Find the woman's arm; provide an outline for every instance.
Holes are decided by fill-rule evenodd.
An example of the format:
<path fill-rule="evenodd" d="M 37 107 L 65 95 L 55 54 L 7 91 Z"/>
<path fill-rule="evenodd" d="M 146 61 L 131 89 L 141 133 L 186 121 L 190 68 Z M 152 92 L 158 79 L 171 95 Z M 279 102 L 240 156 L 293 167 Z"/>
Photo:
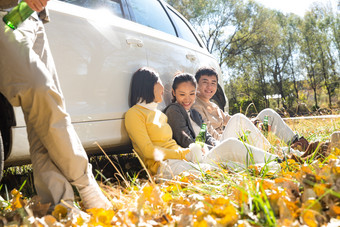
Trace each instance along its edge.
<path fill-rule="evenodd" d="M 180 107 L 176 105 L 171 105 L 166 109 L 165 114 L 166 114 L 168 118 L 168 122 L 172 129 L 173 133 L 173 137 L 180 146 L 185 147 L 189 147 L 190 144 L 195 142 L 195 140 L 190 129 L 188 124 L 191 124 L 186 119 L 187 116 L 183 115 L 188 113 L 181 111 Z"/>
<path fill-rule="evenodd" d="M 141 151 L 144 157 L 148 159 L 155 159 L 155 151 L 157 150 L 162 153 L 164 157 L 163 159 L 185 159 L 185 155 L 191 150 L 178 147 L 178 149 L 168 149 L 158 146 L 154 146 L 148 134 L 146 127 L 146 120 L 145 116 L 137 111 L 133 110 L 127 112 L 125 116 L 125 123 L 126 129 L 132 141 L 136 144 L 138 148 L 137 150 Z"/>

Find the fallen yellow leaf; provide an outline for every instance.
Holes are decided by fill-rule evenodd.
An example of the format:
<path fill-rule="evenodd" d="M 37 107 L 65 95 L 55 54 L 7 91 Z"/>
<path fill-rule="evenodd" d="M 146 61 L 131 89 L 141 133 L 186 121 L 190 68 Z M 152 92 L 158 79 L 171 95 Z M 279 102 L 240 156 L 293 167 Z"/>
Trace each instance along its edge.
<path fill-rule="evenodd" d="M 64 218 L 66 217 L 67 213 L 68 212 L 66 207 L 60 204 L 59 204 L 57 205 L 56 205 L 52 213 L 53 216 L 59 221 Z"/>
<path fill-rule="evenodd" d="M 102 208 L 91 208 L 93 209 L 88 209 L 87 212 L 91 214 L 91 218 L 89 222 L 89 225 L 96 226 L 111 226 L 111 222 L 115 214 L 116 213 L 112 210 L 106 210 Z"/>
<path fill-rule="evenodd" d="M 162 200 L 167 203 L 168 202 L 172 200 L 173 198 L 171 194 L 170 193 L 166 193 L 162 196 Z"/>
<path fill-rule="evenodd" d="M 310 227 L 318 227 L 318 224 L 316 218 L 316 212 L 312 210 L 304 210 L 301 217 L 302 217 L 303 223 L 309 226 Z"/>

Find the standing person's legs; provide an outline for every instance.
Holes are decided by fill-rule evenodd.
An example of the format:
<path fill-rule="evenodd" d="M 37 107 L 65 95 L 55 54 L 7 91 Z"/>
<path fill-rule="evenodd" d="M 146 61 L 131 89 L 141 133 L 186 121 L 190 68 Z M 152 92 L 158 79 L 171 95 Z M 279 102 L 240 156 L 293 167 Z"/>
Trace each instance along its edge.
<path fill-rule="evenodd" d="M 238 138 L 241 136 L 249 129 L 250 133 L 247 138 L 248 138 L 249 144 L 259 148 L 263 150 L 268 151 L 271 146 L 269 142 L 264 136 L 261 132 L 245 115 L 239 113 L 234 115 L 229 119 L 227 126 L 226 124 L 226 126 L 222 135 L 221 140 L 222 141 L 228 138 Z"/>
<path fill-rule="evenodd" d="M 34 183 L 37 193 L 41 198 L 41 203 L 51 203 L 51 209 L 62 200 L 66 202 L 70 205 L 72 205 L 74 200 L 74 194 L 73 189 L 70 183 L 55 165 L 50 158 L 48 153 L 46 149 L 42 144 L 34 133 L 32 128 L 27 130 L 30 131 L 29 135 L 33 137 L 29 139 L 30 147 L 32 164 L 34 179 Z"/>
<path fill-rule="evenodd" d="M 97 198 L 92 198 L 92 201 L 101 207 L 108 205 L 108 201 L 103 195 L 93 177 L 88 161 L 87 156 L 73 127 L 69 116 L 66 112 L 62 95 L 60 91 L 54 67 L 52 58 L 48 57 L 50 51 L 47 44 L 44 29 L 42 23 L 30 18 L 24 22 L 20 29 L 13 31 L 8 28 L 3 24 L 0 27 L 0 46 L 3 56 L 0 57 L 0 90 L 7 98 L 13 106 L 21 106 L 24 113 L 29 137 L 32 162 L 36 179 L 36 188 L 45 198 L 42 199 L 55 204 L 59 197 L 68 201 L 74 197 L 70 195 L 70 188 L 69 181 L 80 189 L 80 195 L 84 194 L 83 199 L 88 201 L 89 194 L 86 189 L 82 194 L 82 189 L 88 188 L 89 185 Z M 88 209 L 94 204 L 86 203 Z"/>
<path fill-rule="evenodd" d="M 62 200 L 72 205 L 74 200 L 74 194 L 72 186 L 65 177 L 55 165 L 50 158 L 48 152 L 40 140 L 37 134 L 31 124 L 27 124 L 27 129 L 30 145 L 30 150 L 35 182 L 36 190 L 43 200 L 42 202 L 52 202 L 52 207 L 57 204 Z M 46 35 L 42 26 L 40 26 L 35 35 L 36 37 L 32 48 L 44 64 L 49 72 L 54 83 L 63 100 L 62 92 L 61 91 L 53 58 L 51 53 Z M 65 109 L 64 105 L 62 109 Z"/>
<path fill-rule="evenodd" d="M 271 129 L 274 134 L 279 138 L 284 141 L 287 145 L 291 145 L 292 142 L 296 139 L 298 139 L 298 137 L 293 131 L 283 120 L 278 113 L 273 110 L 273 109 L 268 108 L 263 110 L 257 115 L 258 120 L 259 119 L 262 123 L 266 114 L 268 117 L 268 124 L 271 125 Z"/>
<path fill-rule="evenodd" d="M 243 143 L 239 140 L 235 138 L 228 138 L 220 143 L 220 144 L 216 146 L 206 154 L 205 158 L 205 162 L 212 164 L 217 162 L 227 162 L 229 161 L 244 164 L 248 163 L 249 164 L 256 164 L 269 162 L 275 160 L 279 156 L 264 151 L 257 147 Z"/>

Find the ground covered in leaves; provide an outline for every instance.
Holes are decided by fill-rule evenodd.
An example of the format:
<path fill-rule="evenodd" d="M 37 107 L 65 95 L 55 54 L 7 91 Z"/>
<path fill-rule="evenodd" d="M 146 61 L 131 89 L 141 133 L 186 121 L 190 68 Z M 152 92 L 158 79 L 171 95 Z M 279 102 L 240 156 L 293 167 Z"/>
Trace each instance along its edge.
<path fill-rule="evenodd" d="M 212 171 L 202 171 L 198 174 L 185 173 L 170 180 L 155 179 L 146 177 L 140 178 L 138 173 L 132 176 L 120 171 L 116 172 L 115 178 L 119 180 L 113 183 L 105 175 L 105 171 L 98 171 L 97 178 L 102 180 L 106 184 L 101 184 L 103 191 L 112 200 L 113 210 L 93 209 L 83 211 L 81 201 L 75 204 L 82 212 L 77 209 L 67 209 L 62 206 L 57 206 L 51 214 L 47 214 L 48 206 L 39 202 L 39 198 L 28 196 L 15 189 L 8 193 L 8 199 L 1 199 L 0 225 L 15 226 L 177 226 L 340 226 L 340 147 L 332 147 L 330 155 L 326 158 L 312 158 L 303 163 L 298 163 L 291 159 L 284 161 L 279 171 L 273 171 L 256 166 L 251 166 L 247 169 L 237 171 L 222 167 Z M 318 140 L 326 141 L 331 133 L 340 129 L 340 119 L 327 119 L 329 120 L 289 122 L 292 128 L 312 141 Z M 270 134 L 269 139 L 274 146 L 283 146 L 282 142 Z"/>

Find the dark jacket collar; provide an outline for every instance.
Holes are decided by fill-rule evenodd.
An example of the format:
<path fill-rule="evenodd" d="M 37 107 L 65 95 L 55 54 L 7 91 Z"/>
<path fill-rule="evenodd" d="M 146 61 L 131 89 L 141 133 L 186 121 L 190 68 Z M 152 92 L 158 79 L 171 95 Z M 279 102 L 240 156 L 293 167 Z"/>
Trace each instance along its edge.
<path fill-rule="evenodd" d="M 178 103 L 171 103 L 165 108 L 163 112 L 167 112 L 165 111 L 171 106 L 176 106 L 177 109 L 179 109 L 185 118 L 186 121 L 188 122 L 189 128 L 192 132 L 194 135 L 194 131 L 190 122 L 189 116 L 187 111 L 185 110 L 183 106 Z M 199 116 L 199 112 L 192 108 L 189 111 L 191 118 L 197 125 L 201 127 L 201 126 L 203 122 L 200 115 Z"/>

